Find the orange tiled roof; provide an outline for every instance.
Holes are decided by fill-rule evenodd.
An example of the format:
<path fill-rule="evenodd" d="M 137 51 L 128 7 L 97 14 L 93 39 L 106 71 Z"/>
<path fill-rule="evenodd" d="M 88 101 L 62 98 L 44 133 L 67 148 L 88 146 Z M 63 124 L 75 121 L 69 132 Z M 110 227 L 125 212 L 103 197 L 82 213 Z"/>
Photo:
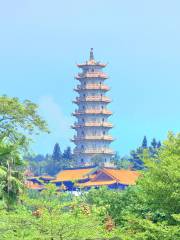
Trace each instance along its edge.
<path fill-rule="evenodd" d="M 88 173 L 89 173 L 94 169 L 92 168 L 83 168 L 85 169 L 81 168 L 83 169 L 73 169 L 65 170 L 61 171 L 58 175 L 57 173 L 56 179 L 51 182 L 57 182 L 70 181 L 84 179 L 87 177 Z"/>
<path fill-rule="evenodd" d="M 78 185 L 78 186 L 87 187 L 97 186 L 110 185 L 116 183 L 116 181 L 114 180 L 110 180 L 112 181 L 89 181 L 85 183 L 79 184 Z"/>
<path fill-rule="evenodd" d="M 44 175 L 38 177 L 41 179 L 45 179 L 50 180 L 54 179 L 54 177 L 47 175 L 42 176 Z"/>
<path fill-rule="evenodd" d="M 110 176 L 114 179 L 115 179 L 120 183 L 129 185 L 133 185 L 135 184 L 137 180 L 140 175 L 138 172 L 130 170 L 123 170 L 113 169 L 109 169 L 105 168 L 107 169 L 103 169 L 103 172 Z"/>
<path fill-rule="evenodd" d="M 98 174 L 91 173 L 91 172 L 94 168 L 84 168 L 80 169 L 70 169 L 61 171 L 56 177 L 57 178 L 51 182 L 58 182 L 71 181 L 83 179 L 86 179 L 88 174 L 92 175 L 90 177 L 91 181 L 88 182 L 81 185 L 82 186 L 93 186 L 108 185 L 112 184 L 116 182 L 127 185 L 134 185 L 136 182 L 140 174 L 138 172 L 129 170 L 123 170 L 113 169 L 103 168 L 101 171 L 100 169 Z M 111 177 L 112 180 L 104 181 L 98 181 L 98 175 L 102 172 L 110 177 Z"/>
<path fill-rule="evenodd" d="M 37 184 L 39 183 L 34 183 L 30 181 L 29 180 L 26 184 L 26 186 L 28 189 L 41 190 L 45 187 L 42 185 Z"/>

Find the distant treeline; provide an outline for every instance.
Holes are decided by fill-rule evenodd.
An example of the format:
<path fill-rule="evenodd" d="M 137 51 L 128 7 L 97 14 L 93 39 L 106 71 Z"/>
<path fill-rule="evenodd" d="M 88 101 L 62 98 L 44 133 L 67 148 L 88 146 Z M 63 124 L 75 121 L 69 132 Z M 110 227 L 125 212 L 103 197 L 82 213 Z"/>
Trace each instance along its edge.
<path fill-rule="evenodd" d="M 34 155 L 29 155 L 24 158 L 28 161 L 29 169 L 36 175 L 42 175 L 47 174 L 52 176 L 58 173 L 59 171 L 68 168 L 79 167 L 83 166 L 74 160 L 72 152 L 71 147 L 68 146 L 62 153 L 59 143 L 55 143 L 53 151 L 52 149 L 52 153 L 48 153 L 45 155 L 40 154 Z M 111 160 L 117 168 L 130 169 L 137 170 L 141 170 L 145 167 L 144 166 L 142 159 L 143 152 L 146 148 L 151 156 L 153 156 L 157 153 L 157 149 L 161 147 L 161 142 L 156 140 L 154 137 L 149 145 L 146 136 L 144 136 L 142 143 L 136 150 L 132 150 L 129 155 L 125 156 L 119 156 L 118 152 L 113 156 Z M 92 159 L 92 163 L 93 165 L 97 165 L 99 164 L 103 165 L 103 160 L 98 156 L 94 156 Z"/>

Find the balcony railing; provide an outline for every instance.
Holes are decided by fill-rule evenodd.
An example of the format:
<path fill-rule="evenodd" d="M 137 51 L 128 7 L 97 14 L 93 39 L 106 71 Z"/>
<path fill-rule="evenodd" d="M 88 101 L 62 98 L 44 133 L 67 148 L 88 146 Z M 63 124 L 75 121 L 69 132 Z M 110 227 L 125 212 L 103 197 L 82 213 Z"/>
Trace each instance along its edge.
<path fill-rule="evenodd" d="M 100 62 L 92 61 L 86 61 L 86 62 L 81 64 L 77 64 L 77 66 L 81 68 L 89 66 L 93 66 L 91 65 L 95 66 L 106 67 L 104 66 L 108 65 Z"/>
<path fill-rule="evenodd" d="M 108 149 L 103 148 L 101 149 L 97 149 L 93 148 L 95 149 L 78 149 L 80 150 L 76 149 L 74 150 L 74 154 L 78 154 L 82 153 L 87 154 L 109 154 L 113 155 L 114 153 L 114 151 L 110 149 L 106 148 Z"/>
<path fill-rule="evenodd" d="M 78 75 L 74 78 L 78 79 L 87 78 L 100 78 L 107 79 L 108 77 L 106 73 L 100 72 L 88 72 L 86 73 L 78 73 Z"/>
<path fill-rule="evenodd" d="M 76 121 L 72 127 L 73 128 L 88 127 L 103 127 L 112 128 L 113 126 L 113 124 L 108 122 L 89 122 L 80 124 L 78 123 Z"/>
<path fill-rule="evenodd" d="M 82 85 L 77 85 L 77 88 L 73 89 L 76 91 L 87 90 L 102 90 L 109 91 L 110 89 L 111 88 L 106 85 L 102 84 L 88 84 L 84 86 Z"/>
<path fill-rule="evenodd" d="M 114 140 L 112 136 L 108 135 L 92 135 L 88 136 L 73 136 L 75 137 L 71 140 L 73 141 L 77 141 L 90 140 L 101 140 L 112 141 Z"/>
<path fill-rule="evenodd" d="M 93 101 L 97 102 L 97 101 L 109 103 L 111 102 L 110 98 L 109 98 L 106 96 L 88 96 L 86 97 L 76 97 L 76 100 L 72 101 L 75 103 L 84 102 L 88 101 L 86 102 L 92 102 L 90 101 L 95 102 Z"/>
<path fill-rule="evenodd" d="M 71 114 L 74 116 L 86 114 L 99 114 L 108 115 L 112 115 L 112 112 L 108 110 L 103 110 L 99 109 L 101 110 L 91 109 L 93 110 L 90 109 L 88 110 L 79 111 L 81 110 L 75 110 L 75 112 Z"/>

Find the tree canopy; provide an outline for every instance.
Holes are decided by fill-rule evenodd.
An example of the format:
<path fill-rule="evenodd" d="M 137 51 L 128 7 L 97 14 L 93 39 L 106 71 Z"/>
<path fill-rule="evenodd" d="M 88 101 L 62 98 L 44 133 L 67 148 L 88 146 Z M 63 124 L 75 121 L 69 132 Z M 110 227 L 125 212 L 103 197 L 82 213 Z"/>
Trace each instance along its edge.
<path fill-rule="evenodd" d="M 37 134 L 41 131 L 48 132 L 47 123 L 43 120 L 42 120 L 38 113 L 38 106 L 30 101 L 26 100 L 22 102 L 17 98 L 11 98 L 3 95 L 0 99 L 0 171 L 1 191 L 0 195 L 8 205 L 16 201 L 23 188 L 23 173 L 22 169 L 24 165 L 23 156 L 24 152 L 27 151 L 28 144 L 31 139 L 32 134 Z"/>

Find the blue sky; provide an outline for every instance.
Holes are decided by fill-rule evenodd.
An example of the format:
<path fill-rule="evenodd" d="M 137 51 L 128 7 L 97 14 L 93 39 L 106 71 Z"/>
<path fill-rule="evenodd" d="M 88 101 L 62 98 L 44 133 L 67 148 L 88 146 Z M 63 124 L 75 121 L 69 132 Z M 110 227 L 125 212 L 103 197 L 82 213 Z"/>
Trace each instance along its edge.
<path fill-rule="evenodd" d="M 180 16 L 180 1 L 154 0 L 149 1 L 137 0 L 88 1 L 78 0 L 53 0 L 49 1 L 45 0 L 0 0 L 0 93 L 18 97 L 22 100 L 29 99 L 39 104 L 41 115 L 47 120 L 52 134 L 39 136 L 33 146 L 34 151 L 42 153 L 51 152 L 54 144 L 59 141 L 62 150 L 68 145 L 74 146 L 69 140 L 74 134 L 70 127 L 74 120 L 71 114 L 76 106 L 71 102 L 76 95 L 72 89 L 77 83 L 73 76 L 78 72 L 75 64 L 86 60 L 89 56 L 89 48 L 94 47 L 95 59 L 109 63 L 106 72 L 111 76 L 107 82 L 111 89 L 110 95 L 114 101 L 109 106 L 114 113 L 111 119 L 115 126 L 111 133 L 117 139 L 111 146 L 122 155 L 128 154 L 129 150 L 135 148 L 141 143 L 143 136 L 147 135 L 149 141 L 153 136 L 162 141 L 170 130 L 176 132 L 180 130 Z"/>

